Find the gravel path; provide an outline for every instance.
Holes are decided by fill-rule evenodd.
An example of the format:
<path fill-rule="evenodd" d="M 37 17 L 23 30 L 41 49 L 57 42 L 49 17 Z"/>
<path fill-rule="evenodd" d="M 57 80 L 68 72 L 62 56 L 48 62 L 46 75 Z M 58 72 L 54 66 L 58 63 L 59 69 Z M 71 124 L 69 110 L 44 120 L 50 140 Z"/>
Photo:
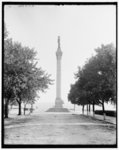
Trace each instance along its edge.
<path fill-rule="evenodd" d="M 94 144 L 92 145 L 99 144 L 107 144 L 116 144 L 116 129 L 115 125 L 109 124 L 108 124 L 103 121 L 96 120 L 90 117 L 85 116 L 81 115 L 65 114 L 51 114 L 45 113 L 43 114 L 39 114 L 23 117 L 18 117 L 14 119 L 13 118 L 9 119 L 5 119 L 5 144 L 49 144 L 79 144 Z"/>

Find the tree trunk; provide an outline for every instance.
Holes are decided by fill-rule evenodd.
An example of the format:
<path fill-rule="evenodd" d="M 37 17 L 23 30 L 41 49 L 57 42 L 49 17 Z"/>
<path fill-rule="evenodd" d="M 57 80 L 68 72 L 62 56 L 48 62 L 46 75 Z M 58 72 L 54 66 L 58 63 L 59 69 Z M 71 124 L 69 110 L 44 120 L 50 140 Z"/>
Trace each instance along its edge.
<path fill-rule="evenodd" d="M 104 121 L 106 116 L 105 111 L 104 102 L 103 100 L 102 105 L 103 115 Z"/>
<path fill-rule="evenodd" d="M 19 115 L 23 114 L 21 112 L 21 102 L 22 101 L 18 102 L 19 109 L 18 110 L 18 115 Z"/>
<path fill-rule="evenodd" d="M 90 103 L 89 105 L 89 114 L 90 112 Z"/>
<path fill-rule="evenodd" d="M 88 114 L 88 103 L 87 105 L 87 116 Z"/>
<path fill-rule="evenodd" d="M 93 117 L 95 117 L 95 104 L 93 102 Z"/>
<path fill-rule="evenodd" d="M 34 112 L 33 111 L 33 104 L 31 104 L 30 113 Z"/>
<path fill-rule="evenodd" d="M 74 105 L 74 112 L 75 110 L 75 103 Z"/>
<path fill-rule="evenodd" d="M 31 109 L 33 109 L 33 104 L 31 104 Z"/>
<path fill-rule="evenodd" d="M 8 109 L 9 100 L 7 100 L 4 107 L 4 117 L 7 118 L 8 118 L 9 108 Z"/>
<path fill-rule="evenodd" d="M 82 105 L 82 114 L 84 114 L 84 105 Z"/>
<path fill-rule="evenodd" d="M 26 104 L 24 104 L 24 116 L 25 114 L 26 108 Z"/>

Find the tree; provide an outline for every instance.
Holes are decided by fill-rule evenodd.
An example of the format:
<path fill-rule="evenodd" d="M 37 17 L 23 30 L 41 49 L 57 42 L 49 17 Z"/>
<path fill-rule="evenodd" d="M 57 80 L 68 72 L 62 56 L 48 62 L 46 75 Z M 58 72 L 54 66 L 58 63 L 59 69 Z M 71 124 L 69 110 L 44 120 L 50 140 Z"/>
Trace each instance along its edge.
<path fill-rule="evenodd" d="M 116 51 L 113 45 L 114 44 L 110 44 L 106 45 L 102 45 L 101 48 L 97 48 L 95 51 L 97 52 L 97 59 L 99 67 L 99 69 L 98 73 L 100 76 L 102 82 L 100 83 L 101 89 L 102 87 L 103 94 L 102 94 L 106 102 L 107 100 L 105 99 L 109 99 L 111 96 L 111 100 L 115 103 L 116 103 L 116 98 L 115 100 L 116 94 Z"/>
<path fill-rule="evenodd" d="M 16 42 L 13 42 L 12 39 L 5 39 L 4 44 L 4 84 L 5 92 L 4 90 L 5 106 L 5 117 L 8 117 L 8 110 L 9 100 L 10 102 L 13 98 L 14 99 L 18 102 L 19 110 L 18 115 L 21 115 L 21 103 L 26 100 L 27 101 L 35 100 L 36 93 L 39 91 L 43 91 L 48 88 L 48 87 L 52 82 L 53 80 L 50 79 L 50 75 L 46 73 L 42 69 L 37 67 L 36 56 L 36 52 L 28 47 L 23 47 L 20 43 Z"/>
<path fill-rule="evenodd" d="M 78 72 L 74 75 L 77 80 L 73 87 L 72 88 L 77 87 L 77 89 L 78 93 L 75 92 L 77 91 L 72 89 L 69 94 L 69 96 L 72 91 L 72 94 L 70 95 L 75 95 L 75 94 L 79 97 L 76 97 L 78 99 L 77 104 L 83 105 L 85 104 L 89 105 L 92 104 L 93 106 L 93 112 L 94 110 L 94 105 L 102 105 L 103 113 L 105 112 L 104 103 L 104 102 L 108 102 L 110 100 L 114 101 L 115 104 L 116 90 L 116 59 L 116 55 L 114 46 L 111 44 L 110 44 L 105 46 L 103 45 L 102 44 L 101 48 L 98 48 L 94 51 L 96 51 L 96 55 L 90 58 L 85 64 L 82 68 L 83 69 L 79 68 Z M 73 102 L 74 100 L 75 102 L 75 97 L 74 98 Z"/>
<path fill-rule="evenodd" d="M 74 86 L 72 83 L 69 94 L 68 95 L 68 100 L 73 104 L 77 104 L 78 100 L 77 102 L 78 95 L 78 91 L 76 90 L 78 90 L 75 83 Z"/>
<path fill-rule="evenodd" d="M 7 36 L 5 36 L 4 43 L 4 94 L 3 92 L 4 100 L 4 107 L 5 105 L 4 109 L 5 117 L 8 118 L 8 106 L 11 99 L 12 101 L 15 95 L 14 94 L 14 90 L 13 86 L 14 82 L 14 77 L 11 71 L 12 66 L 9 64 L 12 64 L 12 55 L 9 55 L 11 51 L 10 51 L 12 48 L 12 41 L 11 39 L 7 39 Z"/>

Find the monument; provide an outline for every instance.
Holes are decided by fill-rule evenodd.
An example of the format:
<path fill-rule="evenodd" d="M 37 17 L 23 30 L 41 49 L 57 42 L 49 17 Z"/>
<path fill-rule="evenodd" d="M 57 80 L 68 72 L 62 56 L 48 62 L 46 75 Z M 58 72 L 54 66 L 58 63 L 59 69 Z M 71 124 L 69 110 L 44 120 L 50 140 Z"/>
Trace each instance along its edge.
<path fill-rule="evenodd" d="M 63 101 L 61 97 L 61 63 L 62 53 L 60 45 L 60 36 L 58 36 L 58 47 L 56 53 L 57 63 L 57 67 L 56 82 L 56 95 L 55 106 L 52 108 L 50 108 L 46 111 L 51 112 L 69 112 L 67 108 L 63 108 Z"/>

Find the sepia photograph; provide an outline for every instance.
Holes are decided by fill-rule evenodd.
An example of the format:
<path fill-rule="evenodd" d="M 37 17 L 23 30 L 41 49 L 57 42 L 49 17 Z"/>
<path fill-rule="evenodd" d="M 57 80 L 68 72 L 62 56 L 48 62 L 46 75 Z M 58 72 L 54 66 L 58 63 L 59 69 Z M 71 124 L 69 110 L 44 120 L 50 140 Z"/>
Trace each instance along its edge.
<path fill-rule="evenodd" d="M 117 72 L 117 2 L 32 2 L 2 2 L 2 86 L 2 148 L 33 148 L 37 147 L 50 148 L 84 148 L 116 148 L 117 146 Z"/>

